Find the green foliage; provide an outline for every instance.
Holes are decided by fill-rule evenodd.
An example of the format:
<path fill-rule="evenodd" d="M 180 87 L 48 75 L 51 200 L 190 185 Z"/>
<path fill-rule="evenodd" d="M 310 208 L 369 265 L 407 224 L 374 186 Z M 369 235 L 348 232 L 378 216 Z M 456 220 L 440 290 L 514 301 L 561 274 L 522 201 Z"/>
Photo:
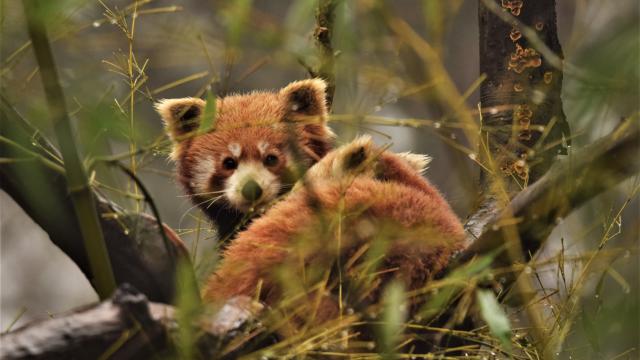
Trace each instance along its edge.
<path fill-rule="evenodd" d="M 420 319 L 428 323 L 448 309 L 455 299 L 459 297 L 461 292 L 469 287 L 473 288 L 478 281 L 483 279 L 490 275 L 490 268 L 499 251 L 495 251 L 489 254 L 479 257 L 455 269 L 442 280 L 442 285 L 438 287 L 434 287 L 432 294 L 420 309 L 418 315 Z"/>
<path fill-rule="evenodd" d="M 502 344 L 506 349 L 510 350 L 511 346 L 511 326 L 508 318 L 492 291 L 478 289 L 476 292 L 477 300 L 482 318 L 486 322 L 494 336 L 499 339 Z"/>
<path fill-rule="evenodd" d="M 197 359 L 197 345 L 199 334 L 197 328 L 197 321 L 203 310 L 201 305 L 198 287 L 194 277 L 191 263 L 182 259 L 177 266 L 176 287 L 176 305 L 177 311 L 176 315 L 178 326 L 177 338 L 175 342 L 180 359 L 190 360 Z"/>
<path fill-rule="evenodd" d="M 242 38 L 247 29 L 247 25 L 250 19 L 252 11 L 252 0 L 241 0 L 237 1 L 234 1 L 230 3 L 224 13 L 227 31 L 227 45 L 233 48 L 239 46 Z"/>
<path fill-rule="evenodd" d="M 206 133 L 215 129 L 216 107 L 217 102 L 215 97 L 209 88 L 206 94 L 206 104 L 200 125 L 198 130 L 198 134 L 202 134 Z"/>
<path fill-rule="evenodd" d="M 566 111 L 571 118 L 575 119 L 576 125 L 585 127 L 602 122 L 602 113 L 608 111 L 613 111 L 628 115 L 638 110 L 640 71 L 637 65 L 640 61 L 640 44 L 637 40 L 638 32 L 638 13 L 614 24 L 605 31 L 586 43 L 585 47 L 581 48 L 569 57 L 569 61 L 573 61 L 583 70 L 588 72 L 589 78 L 571 79 L 567 84 L 567 102 Z M 580 142 L 589 142 L 597 134 L 587 133 L 586 138 L 578 137 Z"/>
<path fill-rule="evenodd" d="M 381 346 L 381 350 L 385 359 L 391 359 L 396 358 L 395 354 L 399 341 L 404 330 L 404 324 L 407 318 L 408 306 L 405 296 L 404 288 L 402 284 L 397 282 L 393 282 L 386 287 L 382 300 L 383 304 L 382 323 L 380 327 L 379 341 Z"/>

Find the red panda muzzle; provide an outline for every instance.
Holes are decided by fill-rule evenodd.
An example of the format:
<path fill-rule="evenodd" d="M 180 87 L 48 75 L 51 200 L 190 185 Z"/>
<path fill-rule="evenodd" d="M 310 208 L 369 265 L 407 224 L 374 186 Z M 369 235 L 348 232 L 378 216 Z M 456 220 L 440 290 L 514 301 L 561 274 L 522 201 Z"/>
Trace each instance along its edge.
<path fill-rule="evenodd" d="M 242 186 L 242 191 L 241 191 L 243 196 L 247 201 L 254 202 L 260 198 L 263 192 L 261 187 L 259 186 L 257 182 L 251 179 L 252 180 L 247 181 L 243 187 Z"/>

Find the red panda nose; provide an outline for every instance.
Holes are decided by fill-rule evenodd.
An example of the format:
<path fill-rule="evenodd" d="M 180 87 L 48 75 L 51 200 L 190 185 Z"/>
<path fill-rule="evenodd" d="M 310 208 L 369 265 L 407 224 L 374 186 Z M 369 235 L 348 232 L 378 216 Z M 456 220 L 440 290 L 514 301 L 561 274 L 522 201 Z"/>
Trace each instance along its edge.
<path fill-rule="evenodd" d="M 247 200 L 252 202 L 258 200 L 261 196 L 263 191 L 257 182 L 251 179 L 246 182 L 243 187 L 241 191 L 242 196 Z"/>

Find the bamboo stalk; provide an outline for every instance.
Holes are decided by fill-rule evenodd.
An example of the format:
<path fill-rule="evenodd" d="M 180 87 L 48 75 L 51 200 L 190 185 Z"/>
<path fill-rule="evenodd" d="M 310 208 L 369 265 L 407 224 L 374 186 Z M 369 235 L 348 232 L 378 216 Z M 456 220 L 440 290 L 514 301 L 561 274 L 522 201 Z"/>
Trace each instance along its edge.
<path fill-rule="evenodd" d="M 115 290 L 116 285 L 106 247 L 95 204 L 95 200 L 77 150 L 62 90 L 59 81 L 43 18 L 38 0 L 26 0 L 23 2 L 29 35 L 31 39 L 51 117 L 53 126 L 61 151 L 67 177 L 69 194 L 78 220 L 92 274 L 92 280 L 100 298 L 105 300 Z"/>

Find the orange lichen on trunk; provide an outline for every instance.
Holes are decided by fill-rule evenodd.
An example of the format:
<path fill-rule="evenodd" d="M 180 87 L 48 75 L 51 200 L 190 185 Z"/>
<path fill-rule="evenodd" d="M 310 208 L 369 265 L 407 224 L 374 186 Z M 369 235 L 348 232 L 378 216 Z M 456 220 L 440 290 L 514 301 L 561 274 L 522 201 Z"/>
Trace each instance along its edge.
<path fill-rule="evenodd" d="M 510 59 L 508 65 L 508 69 L 520 74 L 527 68 L 534 68 L 538 67 L 542 64 L 542 60 L 540 55 L 535 49 L 531 48 L 523 48 L 520 44 L 516 44 L 516 48 L 515 52 L 511 54 Z"/>

